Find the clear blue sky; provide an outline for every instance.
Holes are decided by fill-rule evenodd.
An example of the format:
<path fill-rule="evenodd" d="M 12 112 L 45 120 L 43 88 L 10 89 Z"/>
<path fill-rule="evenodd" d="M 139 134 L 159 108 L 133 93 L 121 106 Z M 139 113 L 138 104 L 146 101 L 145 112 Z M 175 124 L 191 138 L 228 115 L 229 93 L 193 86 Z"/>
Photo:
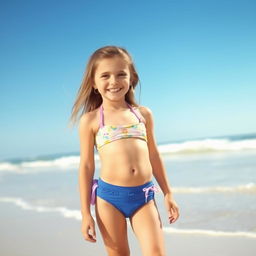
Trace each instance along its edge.
<path fill-rule="evenodd" d="M 256 2 L 244 0 L 221 0 L 207 1 L 203 0 L 157 1 L 92 1 L 20 1 L 1 1 L 0 12 L 0 27 L 1 31 L 0 50 L 0 81 L 1 91 L 0 98 L 1 116 L 0 139 L 0 159 L 16 157 L 31 157 L 44 154 L 79 151 L 79 141 L 77 127 L 73 130 L 67 129 L 67 123 L 76 94 L 80 84 L 88 57 L 98 48 L 107 45 L 118 45 L 126 48 L 133 56 L 141 81 L 141 92 L 137 91 L 137 98 L 139 103 L 148 107 L 153 111 L 155 123 L 155 132 L 158 143 L 209 136 L 215 136 L 256 132 L 256 29 Z"/>

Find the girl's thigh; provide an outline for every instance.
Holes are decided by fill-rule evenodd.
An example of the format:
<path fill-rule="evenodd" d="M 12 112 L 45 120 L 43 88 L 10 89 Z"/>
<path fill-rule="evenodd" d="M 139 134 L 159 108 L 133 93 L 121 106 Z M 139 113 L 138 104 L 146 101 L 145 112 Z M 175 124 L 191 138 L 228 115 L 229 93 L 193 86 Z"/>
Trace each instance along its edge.
<path fill-rule="evenodd" d="M 112 205 L 103 199 L 97 197 L 96 205 L 95 209 L 96 211 L 96 215 L 97 223 L 99 228 L 106 248 L 109 255 L 118 256 L 126 256 L 130 255 L 127 234 L 127 223 L 125 218 L 123 214 L 117 209 Z"/>
<path fill-rule="evenodd" d="M 139 210 L 135 212 L 133 216 L 130 219 L 133 230 L 140 243 L 141 248 L 144 256 L 159 256 L 165 255 L 164 238 L 160 216 L 156 205 L 155 200 L 151 200 L 140 208 Z"/>

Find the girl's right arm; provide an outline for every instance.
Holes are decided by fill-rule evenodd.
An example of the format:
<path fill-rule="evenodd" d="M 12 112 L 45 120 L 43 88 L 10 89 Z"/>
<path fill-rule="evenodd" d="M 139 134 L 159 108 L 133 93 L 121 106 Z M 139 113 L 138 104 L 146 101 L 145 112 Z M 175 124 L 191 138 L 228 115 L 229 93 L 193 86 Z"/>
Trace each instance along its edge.
<path fill-rule="evenodd" d="M 94 173 L 95 168 L 94 159 L 94 136 L 91 123 L 92 121 L 91 113 L 85 113 L 80 119 L 79 127 L 80 147 L 80 153 L 79 176 L 79 183 L 80 197 L 82 220 L 82 233 L 86 241 L 94 242 L 96 241 L 95 224 L 94 220 L 91 215 L 90 209 L 90 205 L 91 189 Z"/>

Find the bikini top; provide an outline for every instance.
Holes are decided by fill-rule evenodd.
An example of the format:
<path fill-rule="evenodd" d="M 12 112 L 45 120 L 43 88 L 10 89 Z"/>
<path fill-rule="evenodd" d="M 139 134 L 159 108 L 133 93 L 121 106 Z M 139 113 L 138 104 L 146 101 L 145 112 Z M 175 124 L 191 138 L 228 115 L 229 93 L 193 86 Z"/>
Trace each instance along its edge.
<path fill-rule="evenodd" d="M 138 119 L 139 123 L 132 124 L 128 125 L 104 125 L 103 106 L 102 104 L 100 107 L 100 127 L 95 137 L 95 142 L 97 150 L 103 146 L 109 143 L 119 139 L 129 138 L 133 137 L 134 138 L 138 138 L 146 141 L 147 143 L 147 139 L 146 128 L 144 123 L 142 120 L 130 105 L 127 103 L 128 106 Z"/>

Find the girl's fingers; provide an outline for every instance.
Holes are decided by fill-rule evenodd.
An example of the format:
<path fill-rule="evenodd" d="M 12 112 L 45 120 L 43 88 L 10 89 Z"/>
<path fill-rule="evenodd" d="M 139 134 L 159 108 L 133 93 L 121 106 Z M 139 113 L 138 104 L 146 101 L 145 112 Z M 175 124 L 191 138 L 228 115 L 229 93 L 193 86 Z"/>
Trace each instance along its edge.
<path fill-rule="evenodd" d="M 89 234 L 89 239 L 87 239 L 87 241 L 94 242 L 96 242 L 96 240 L 93 236 Z"/>
<path fill-rule="evenodd" d="M 169 211 L 169 216 L 173 216 L 177 213 L 175 213 L 175 210 L 172 206 Z"/>
<path fill-rule="evenodd" d="M 91 233 L 94 239 L 96 239 L 96 236 L 95 227 L 93 226 L 90 227 Z"/>
<path fill-rule="evenodd" d="M 84 236 L 85 240 L 86 240 L 90 242 L 96 242 L 96 240 L 91 234 L 87 234 Z"/>
<path fill-rule="evenodd" d="M 96 236 L 95 227 L 94 226 L 90 226 L 89 233 L 90 240 L 93 242 L 96 242 Z"/>
<path fill-rule="evenodd" d="M 174 223 L 177 219 L 177 217 L 170 217 L 169 219 L 169 223 Z"/>
<path fill-rule="evenodd" d="M 84 233 L 83 231 L 83 235 L 85 240 L 91 242 L 96 242 L 96 237 L 95 228 L 93 227 L 88 227 L 88 228 Z"/>
<path fill-rule="evenodd" d="M 179 209 L 177 207 L 173 207 L 171 208 L 174 215 L 177 216 L 179 215 Z"/>
<path fill-rule="evenodd" d="M 176 218 L 173 216 L 169 216 L 169 223 L 173 223 L 174 222 Z"/>
<path fill-rule="evenodd" d="M 179 216 L 178 208 L 176 207 L 171 207 L 169 211 L 168 210 L 169 223 L 174 223 L 176 221 Z"/>
<path fill-rule="evenodd" d="M 84 238 L 86 241 L 93 242 L 93 238 L 89 233 L 85 233 L 84 236 Z"/>

